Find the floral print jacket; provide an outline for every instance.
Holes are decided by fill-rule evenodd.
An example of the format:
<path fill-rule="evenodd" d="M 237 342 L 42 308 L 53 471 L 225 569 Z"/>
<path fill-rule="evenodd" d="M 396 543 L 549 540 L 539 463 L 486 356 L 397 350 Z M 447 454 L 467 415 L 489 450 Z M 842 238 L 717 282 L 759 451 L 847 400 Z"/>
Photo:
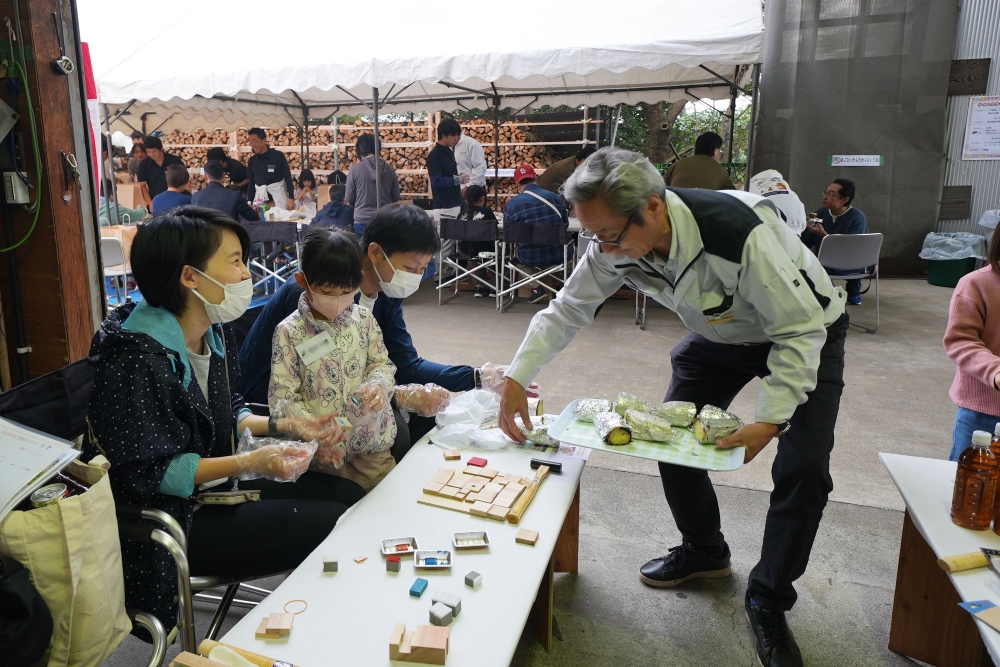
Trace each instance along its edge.
<path fill-rule="evenodd" d="M 300 297 L 297 309 L 276 327 L 273 337 L 272 370 L 268 392 L 268 403 L 272 409 L 280 399 L 301 403 L 307 412 L 323 415 L 335 413 L 348 418 L 354 424 L 347 443 L 347 462 L 360 456 L 389 450 L 396 436 L 397 428 L 389 402 L 379 411 L 369 411 L 365 414 L 349 399 L 365 381 L 373 380 L 381 384 L 390 400 L 393 394 L 395 366 L 390 361 L 380 328 L 369 310 L 363 306 L 353 305 L 332 321 L 318 320 L 312 314 L 305 291 Z M 334 345 L 329 351 L 306 365 L 296 348 L 309 339 L 327 333 Z"/>

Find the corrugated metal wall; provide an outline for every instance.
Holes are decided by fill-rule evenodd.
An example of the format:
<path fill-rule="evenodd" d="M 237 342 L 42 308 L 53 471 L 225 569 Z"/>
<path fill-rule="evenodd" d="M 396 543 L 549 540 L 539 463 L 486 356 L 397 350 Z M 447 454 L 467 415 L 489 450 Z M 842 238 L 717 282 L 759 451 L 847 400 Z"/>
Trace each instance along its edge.
<path fill-rule="evenodd" d="M 947 134 L 947 159 L 944 185 L 972 185 L 972 217 L 964 220 L 939 220 L 938 231 L 947 232 L 961 231 L 984 234 L 985 230 L 977 224 L 984 210 L 1000 209 L 1000 160 L 961 160 L 970 96 L 949 96 L 947 104 L 948 129 Z M 954 59 L 992 58 L 986 95 L 1000 95 L 1000 3 L 996 0 L 963 0 L 960 5 Z"/>

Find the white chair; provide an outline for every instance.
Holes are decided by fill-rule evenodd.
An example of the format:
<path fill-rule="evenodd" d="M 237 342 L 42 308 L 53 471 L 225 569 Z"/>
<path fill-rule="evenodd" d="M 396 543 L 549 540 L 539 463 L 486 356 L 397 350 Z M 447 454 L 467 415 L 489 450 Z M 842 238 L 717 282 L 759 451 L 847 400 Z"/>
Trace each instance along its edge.
<path fill-rule="evenodd" d="M 869 234 L 846 234 L 828 235 L 822 239 L 818 255 L 819 262 L 830 274 L 831 278 L 837 280 L 851 280 L 867 278 L 875 281 L 876 319 L 874 328 L 868 328 L 853 322 L 850 323 L 861 328 L 868 333 L 874 334 L 879 326 L 879 290 L 878 267 L 880 251 L 883 238 L 881 233 Z M 848 274 L 830 273 L 830 271 L 855 271 Z"/>
<path fill-rule="evenodd" d="M 111 237 L 101 237 L 101 256 L 104 269 L 104 277 L 113 277 L 117 301 L 116 306 L 124 305 L 122 304 L 131 300 L 128 295 L 127 280 L 130 272 L 127 267 L 125 253 L 122 243 L 119 239 Z M 119 277 L 122 281 L 122 286 L 119 285 Z M 122 294 L 124 290 L 125 300 L 123 301 Z M 110 297 L 108 300 L 110 305 Z"/>

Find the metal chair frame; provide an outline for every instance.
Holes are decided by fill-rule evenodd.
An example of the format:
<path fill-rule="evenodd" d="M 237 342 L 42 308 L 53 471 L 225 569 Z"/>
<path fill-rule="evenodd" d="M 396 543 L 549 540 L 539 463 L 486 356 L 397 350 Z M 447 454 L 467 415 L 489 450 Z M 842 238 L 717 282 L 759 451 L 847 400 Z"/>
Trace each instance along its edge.
<path fill-rule="evenodd" d="M 881 233 L 868 234 L 828 235 L 822 239 L 817 257 L 821 264 L 833 280 L 851 280 L 869 278 L 869 289 L 874 278 L 876 305 L 875 327 L 869 328 L 851 321 L 850 324 L 859 328 L 870 334 L 874 334 L 878 329 L 880 321 L 879 270 L 880 250 L 883 238 Z M 855 270 L 859 265 L 866 267 L 864 271 L 843 275 L 829 274 L 829 270 Z M 859 254 L 851 254 L 852 246 L 861 246 L 866 251 Z M 831 252 L 837 253 L 834 258 L 830 258 Z M 828 249 L 824 258 L 824 248 Z M 845 255 L 850 255 L 850 259 L 846 259 Z"/>
<path fill-rule="evenodd" d="M 252 258 L 248 263 L 248 270 L 260 277 L 252 284 L 255 289 L 264 283 L 266 290 L 272 279 L 282 284 L 293 275 L 298 269 L 301 251 L 302 223 L 277 222 L 273 223 L 265 222 L 252 222 L 245 224 L 251 236 L 251 245 L 258 245 L 262 248 L 260 256 Z M 266 265 L 267 254 L 264 250 L 264 244 L 274 244 L 277 243 L 293 243 L 296 248 L 296 258 L 283 267 L 276 270 Z M 285 225 L 289 226 L 295 225 L 294 231 L 290 234 L 257 235 L 253 233 L 265 230 L 272 232 L 276 229 L 284 231 L 288 228 L 274 227 L 278 225 Z"/>
<path fill-rule="evenodd" d="M 438 274 L 443 277 L 445 265 L 455 269 L 453 277 L 439 281 L 437 287 L 440 307 L 458 297 L 459 291 L 459 283 L 470 278 L 491 289 L 498 290 L 500 273 L 497 258 L 500 253 L 499 242 L 496 238 L 496 225 L 491 221 L 462 221 L 452 218 L 441 218 L 440 233 L 442 241 L 469 242 L 487 242 L 484 232 L 491 231 L 494 252 L 492 257 L 484 257 L 485 252 L 479 254 L 478 259 L 485 260 L 471 269 L 449 256 L 445 258 L 443 242 L 438 252 Z M 493 268 L 496 280 L 492 283 L 477 274 Z M 444 290 L 453 286 L 453 294 L 443 299 Z M 475 258 L 461 254 L 457 257 L 464 258 L 465 263 Z"/>
<path fill-rule="evenodd" d="M 497 309 L 503 314 L 516 300 L 517 291 L 524 286 L 536 282 L 554 295 L 559 291 L 540 280 L 553 275 L 563 286 L 575 267 L 575 252 L 570 252 L 573 242 L 564 225 L 556 224 L 505 224 L 504 229 L 504 237 L 500 247 L 501 260 L 498 273 L 497 300 Z M 526 232 L 530 231 L 532 237 L 543 235 L 547 231 L 541 228 L 556 228 L 561 228 L 560 240 L 563 247 L 563 263 L 553 265 L 534 273 L 517 264 L 517 245 L 522 244 L 548 243 L 548 240 L 530 241 L 520 240 Z M 513 231 L 518 228 L 532 228 L 517 232 Z"/>
<path fill-rule="evenodd" d="M 118 306 L 131 301 L 128 294 L 127 281 L 130 273 L 122 242 L 116 237 L 101 237 L 101 257 L 105 278 L 109 277 L 113 279 Z M 125 283 L 119 287 L 119 278 Z M 110 295 L 107 300 L 110 306 Z M 110 268 L 120 266 L 121 268 Z M 123 290 L 125 302 L 122 295 Z"/>

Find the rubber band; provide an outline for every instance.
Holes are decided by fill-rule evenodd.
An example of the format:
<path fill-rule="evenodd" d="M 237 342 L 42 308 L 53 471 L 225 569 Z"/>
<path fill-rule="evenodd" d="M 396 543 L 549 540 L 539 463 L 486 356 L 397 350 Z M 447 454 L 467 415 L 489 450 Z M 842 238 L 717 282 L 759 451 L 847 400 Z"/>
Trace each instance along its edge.
<path fill-rule="evenodd" d="M 300 614 L 304 612 L 308 609 L 308 604 L 305 600 L 299 599 L 296 599 L 286 602 L 283 608 L 286 613 L 290 613 L 294 615 Z M 288 612 L 287 608 L 288 604 L 299 602 L 306 606 L 300 611 L 296 612 Z"/>

